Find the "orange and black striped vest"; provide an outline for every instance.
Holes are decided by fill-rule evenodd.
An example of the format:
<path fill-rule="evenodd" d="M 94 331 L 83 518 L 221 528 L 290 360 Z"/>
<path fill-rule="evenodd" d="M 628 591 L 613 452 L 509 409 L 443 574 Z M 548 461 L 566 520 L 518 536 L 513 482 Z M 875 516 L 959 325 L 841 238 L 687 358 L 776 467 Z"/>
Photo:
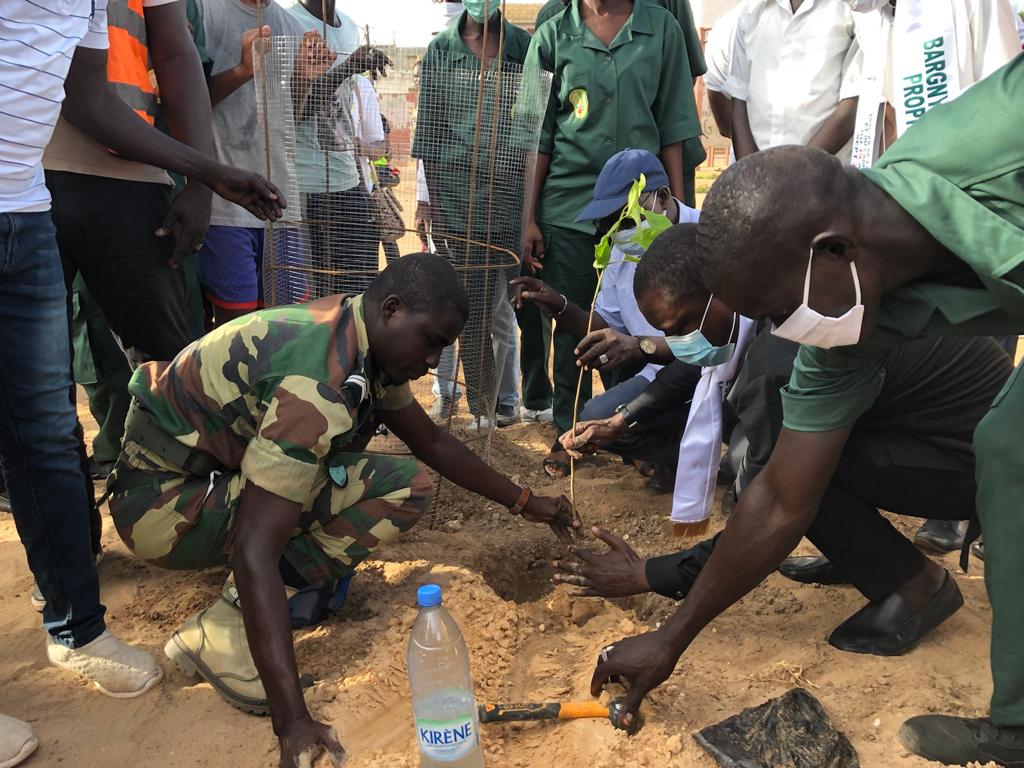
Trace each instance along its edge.
<path fill-rule="evenodd" d="M 109 0 L 107 11 L 109 43 L 108 60 L 108 79 L 116 94 L 140 116 L 152 125 L 155 121 L 157 109 L 157 89 L 150 75 L 150 65 L 143 5 L 143 0 Z"/>

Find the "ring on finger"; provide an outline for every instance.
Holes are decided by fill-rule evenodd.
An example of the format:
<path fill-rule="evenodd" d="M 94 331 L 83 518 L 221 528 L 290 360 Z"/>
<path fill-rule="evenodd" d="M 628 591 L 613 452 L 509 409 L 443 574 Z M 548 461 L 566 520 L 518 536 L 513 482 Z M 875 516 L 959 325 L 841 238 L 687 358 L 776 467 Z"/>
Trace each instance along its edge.
<path fill-rule="evenodd" d="M 607 354 L 602 353 L 598 358 L 599 362 L 603 365 L 607 365 L 609 362 L 609 358 Z"/>
<path fill-rule="evenodd" d="M 608 661 L 608 655 L 610 651 L 614 650 L 615 645 L 609 645 L 602 649 L 600 653 L 600 656 L 603 661 L 606 662 Z"/>

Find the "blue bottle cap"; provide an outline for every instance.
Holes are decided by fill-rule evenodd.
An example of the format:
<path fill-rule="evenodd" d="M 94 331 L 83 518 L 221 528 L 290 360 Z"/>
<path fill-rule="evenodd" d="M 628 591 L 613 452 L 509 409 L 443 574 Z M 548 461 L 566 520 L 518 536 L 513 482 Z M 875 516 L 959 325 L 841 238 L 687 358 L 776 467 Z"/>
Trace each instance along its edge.
<path fill-rule="evenodd" d="M 441 604 L 442 600 L 442 591 L 440 586 L 436 584 L 428 584 L 418 588 L 417 595 L 418 605 L 421 607 L 433 607 Z"/>

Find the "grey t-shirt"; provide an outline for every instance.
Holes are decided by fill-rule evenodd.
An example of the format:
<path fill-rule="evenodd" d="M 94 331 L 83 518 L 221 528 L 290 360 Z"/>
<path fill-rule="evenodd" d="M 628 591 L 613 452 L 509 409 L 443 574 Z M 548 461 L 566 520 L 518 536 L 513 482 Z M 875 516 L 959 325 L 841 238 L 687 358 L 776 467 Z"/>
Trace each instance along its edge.
<path fill-rule="evenodd" d="M 271 166 L 268 174 L 265 147 L 264 126 L 258 118 L 255 80 L 250 80 L 213 108 L 213 134 L 216 159 L 224 164 L 256 171 L 270 178 L 282 191 L 289 200 L 289 213 L 300 210 L 301 202 L 294 197 L 295 182 L 290 176 L 287 155 L 284 151 L 271 152 Z M 205 33 L 205 48 L 212 60 L 211 76 L 232 68 L 240 62 L 242 36 L 246 30 L 258 28 L 257 8 L 236 0 L 196 0 Z M 226 226 L 261 228 L 264 223 L 241 208 L 214 195 L 210 224 Z M 298 22 L 279 5 L 271 0 L 262 7 L 262 22 L 271 27 L 271 35 L 301 37 L 304 30 Z M 268 122 L 271 132 L 270 147 L 284 147 L 285 115 L 279 115 Z"/>

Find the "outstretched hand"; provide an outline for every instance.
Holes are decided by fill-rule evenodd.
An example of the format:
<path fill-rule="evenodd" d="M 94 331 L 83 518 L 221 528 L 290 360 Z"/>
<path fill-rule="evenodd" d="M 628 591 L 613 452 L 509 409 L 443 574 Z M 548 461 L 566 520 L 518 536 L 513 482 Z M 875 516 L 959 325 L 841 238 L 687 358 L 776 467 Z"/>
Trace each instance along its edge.
<path fill-rule="evenodd" d="M 618 413 L 606 419 L 578 422 L 574 428 L 568 431 L 559 437 L 559 441 L 563 448 L 574 458 L 578 459 L 585 455 L 593 454 L 601 447 L 618 439 L 624 435 L 628 427 L 623 417 Z"/>
<path fill-rule="evenodd" d="M 210 186 L 219 196 L 244 208 L 259 219 L 274 221 L 282 217 L 283 210 L 287 205 L 287 201 L 276 186 L 258 174 L 227 166 L 221 166 Z"/>
<path fill-rule="evenodd" d="M 569 500 L 565 496 L 553 497 L 538 496 L 534 495 L 530 497 L 522 511 L 523 518 L 531 522 L 548 524 L 559 539 L 568 546 L 574 543 L 573 533 L 581 527 L 582 523 Z"/>
<path fill-rule="evenodd" d="M 531 301 L 539 307 L 545 314 L 556 315 L 564 309 L 563 296 L 543 281 L 533 277 L 523 276 L 509 281 L 514 292 L 512 301 L 515 309 L 522 309 L 525 301 Z"/>
<path fill-rule="evenodd" d="M 638 556 L 622 538 L 597 526 L 591 529 L 597 538 L 608 545 L 609 549 L 602 554 L 576 546 L 570 547 L 570 552 L 578 558 L 580 562 L 569 560 L 557 560 L 553 562 L 556 572 L 553 578 L 555 582 L 575 585 L 580 588 L 572 592 L 572 597 L 623 597 L 650 592 L 650 587 L 646 575 L 646 561 Z"/>
<path fill-rule="evenodd" d="M 622 726 L 628 730 L 636 723 L 640 706 L 648 693 L 670 677 L 681 654 L 660 630 L 623 639 L 606 647 L 601 651 L 591 682 L 591 695 L 597 698 L 606 684 L 618 681 L 626 686 L 627 691 L 623 701 L 621 719 Z"/>

